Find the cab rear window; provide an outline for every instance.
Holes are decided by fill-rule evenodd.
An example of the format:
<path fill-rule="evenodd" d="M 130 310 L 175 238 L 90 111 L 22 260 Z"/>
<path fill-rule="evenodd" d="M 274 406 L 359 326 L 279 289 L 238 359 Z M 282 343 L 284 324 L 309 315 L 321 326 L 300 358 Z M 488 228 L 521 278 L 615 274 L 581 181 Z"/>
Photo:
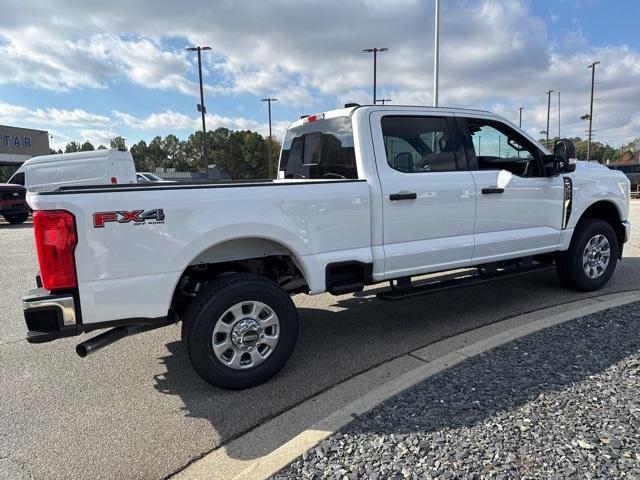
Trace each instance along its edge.
<path fill-rule="evenodd" d="M 336 117 L 328 119 L 319 119 L 288 130 L 284 140 L 281 157 L 279 177 L 291 179 L 358 179 L 353 140 L 352 123 L 350 117 Z"/>

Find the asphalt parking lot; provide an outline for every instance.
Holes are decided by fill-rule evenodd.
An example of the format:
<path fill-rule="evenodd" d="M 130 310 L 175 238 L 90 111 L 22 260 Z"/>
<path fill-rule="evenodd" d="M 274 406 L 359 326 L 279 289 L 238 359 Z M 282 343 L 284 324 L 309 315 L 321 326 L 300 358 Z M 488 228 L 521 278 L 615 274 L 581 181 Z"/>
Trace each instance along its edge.
<path fill-rule="evenodd" d="M 295 297 L 301 320 L 300 338 L 296 352 L 283 371 L 273 380 L 255 388 L 238 392 L 223 391 L 207 385 L 194 373 L 179 340 L 178 325 L 125 339 L 92 356 L 80 360 L 73 351 L 78 338 L 40 345 L 27 345 L 19 297 L 32 286 L 36 265 L 30 224 L 11 226 L 0 223 L 0 457 L 0 476 L 11 478 L 163 478 L 242 433 L 311 396 L 376 365 L 452 335 L 522 313 L 591 296 L 561 289 L 552 271 L 442 292 L 394 303 L 376 301 L 373 288 L 359 295 Z M 636 229 L 615 274 L 606 289 L 597 294 L 637 289 L 640 284 L 640 232 Z M 632 202 L 632 225 L 640 225 L 640 202 Z"/>

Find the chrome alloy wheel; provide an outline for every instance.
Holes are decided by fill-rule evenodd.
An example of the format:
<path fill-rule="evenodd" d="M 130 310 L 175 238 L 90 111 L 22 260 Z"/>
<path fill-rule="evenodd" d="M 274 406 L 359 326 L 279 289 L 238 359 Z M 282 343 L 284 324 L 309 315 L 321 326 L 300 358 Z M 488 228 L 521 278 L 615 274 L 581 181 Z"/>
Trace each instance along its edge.
<path fill-rule="evenodd" d="M 266 304 L 256 301 L 246 301 L 235 304 L 224 312 L 217 322 L 213 330 L 212 341 L 213 350 L 218 360 L 228 367 L 235 369 L 246 369 L 255 367 L 265 361 L 273 351 L 277 345 L 280 333 L 280 324 L 276 313 Z"/>
<path fill-rule="evenodd" d="M 610 244 L 607 238 L 601 234 L 597 234 L 588 241 L 583 252 L 583 268 L 586 275 L 592 279 L 598 279 L 605 271 L 609 263 L 611 254 Z"/>

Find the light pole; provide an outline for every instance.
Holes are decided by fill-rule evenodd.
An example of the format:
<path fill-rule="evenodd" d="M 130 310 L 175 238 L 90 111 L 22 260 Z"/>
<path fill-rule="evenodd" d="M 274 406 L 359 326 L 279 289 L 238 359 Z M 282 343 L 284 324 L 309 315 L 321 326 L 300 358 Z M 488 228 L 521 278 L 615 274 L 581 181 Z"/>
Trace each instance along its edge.
<path fill-rule="evenodd" d="M 197 51 L 199 77 L 200 99 L 200 104 L 197 105 L 197 110 L 201 112 L 202 124 L 203 140 L 202 147 L 203 167 L 206 168 L 207 159 L 206 142 L 206 127 L 205 120 L 206 108 L 204 104 L 203 85 L 201 62 L 201 51 L 206 50 L 211 50 L 211 48 L 207 46 L 198 46 L 194 47 L 189 47 L 185 49 L 188 51 Z"/>
<path fill-rule="evenodd" d="M 547 125 L 545 133 L 546 133 L 546 144 L 547 150 L 549 147 L 549 129 L 550 115 L 550 111 L 551 93 L 555 91 L 550 89 L 547 93 L 548 97 L 548 102 L 547 121 Z"/>
<path fill-rule="evenodd" d="M 593 106 L 594 95 L 595 75 L 595 66 L 601 62 L 599 61 L 595 61 L 586 68 L 592 69 L 591 87 L 590 104 L 590 108 L 588 120 L 589 120 L 588 135 L 587 157 L 587 161 L 590 161 L 591 150 L 592 132 Z"/>
<path fill-rule="evenodd" d="M 384 47 L 382 48 L 371 48 L 363 49 L 362 52 L 367 53 L 373 53 L 374 62 L 373 67 L 373 105 L 375 105 L 377 100 L 376 96 L 377 68 L 377 52 L 387 52 L 388 48 Z"/>
<path fill-rule="evenodd" d="M 260 100 L 263 102 L 267 102 L 268 106 L 269 135 L 268 159 L 269 161 L 269 179 L 272 175 L 272 131 L 271 108 L 271 102 L 277 101 L 277 98 L 268 97 Z"/>
<path fill-rule="evenodd" d="M 561 93 L 562 92 L 558 91 L 558 137 L 560 140 L 561 136 Z"/>
<path fill-rule="evenodd" d="M 386 102 L 390 102 L 392 100 L 390 99 L 380 99 L 377 101 L 382 103 L 382 105 L 385 105 Z"/>
<path fill-rule="evenodd" d="M 439 71 L 439 30 L 440 2 L 439 0 L 435 0 L 435 15 L 434 38 L 434 83 L 433 106 L 438 108 L 438 93 Z"/>
<path fill-rule="evenodd" d="M 521 129 L 522 125 L 522 112 L 524 108 L 525 107 L 520 107 L 518 108 L 519 112 L 519 126 Z"/>

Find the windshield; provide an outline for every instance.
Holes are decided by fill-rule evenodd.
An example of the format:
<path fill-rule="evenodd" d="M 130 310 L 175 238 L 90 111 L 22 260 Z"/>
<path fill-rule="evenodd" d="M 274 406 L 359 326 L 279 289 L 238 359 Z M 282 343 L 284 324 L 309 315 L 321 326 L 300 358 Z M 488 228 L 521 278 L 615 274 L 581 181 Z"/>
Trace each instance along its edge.
<path fill-rule="evenodd" d="M 287 131 L 284 141 L 280 164 L 279 178 L 330 179 L 358 179 L 353 141 L 352 125 L 350 117 L 337 117 L 328 119 L 321 119 L 292 128 Z"/>

